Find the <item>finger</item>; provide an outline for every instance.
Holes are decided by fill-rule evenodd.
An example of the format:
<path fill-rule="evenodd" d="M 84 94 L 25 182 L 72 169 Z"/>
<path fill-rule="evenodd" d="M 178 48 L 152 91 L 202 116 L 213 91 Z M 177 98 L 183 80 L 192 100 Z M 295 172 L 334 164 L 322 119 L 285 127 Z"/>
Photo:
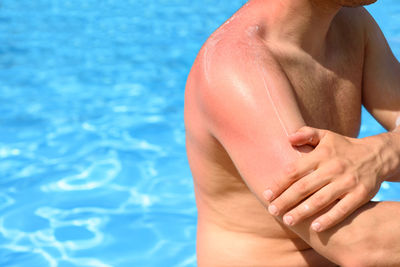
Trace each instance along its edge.
<path fill-rule="evenodd" d="M 321 161 L 321 156 L 319 152 L 319 151 L 314 150 L 293 162 L 286 165 L 283 171 L 283 174 L 282 181 L 286 182 L 286 181 L 291 183 L 291 184 L 298 180 L 298 179 L 303 177 L 317 169 Z"/>
<path fill-rule="evenodd" d="M 318 165 L 318 161 L 312 157 L 311 158 L 311 153 L 305 157 L 298 158 L 296 162 L 290 163 L 283 171 L 281 177 L 274 179 L 274 183 L 273 187 L 265 189 L 263 195 L 266 201 L 272 201 L 275 199 L 290 186 L 299 179 L 315 170 Z"/>
<path fill-rule="evenodd" d="M 278 197 L 273 201 L 269 207 L 270 213 L 275 216 L 278 216 L 284 213 L 288 210 L 292 208 L 296 205 L 315 192 L 320 189 L 327 184 L 330 180 L 326 174 L 326 172 L 321 168 L 314 171 L 302 178 L 298 180 L 294 183 Z"/>
<path fill-rule="evenodd" d="M 315 232 L 321 232 L 326 230 L 332 227 L 341 222 L 356 210 L 364 204 L 365 204 L 365 200 L 362 199 L 355 194 L 348 194 L 335 205 L 327 212 L 323 215 L 318 218 L 313 222 L 311 227 Z"/>
<path fill-rule="evenodd" d="M 305 126 L 305 127 L 300 128 L 297 132 L 293 134 L 288 137 L 291 144 L 297 146 L 301 146 L 307 144 L 314 146 L 317 146 L 324 135 L 326 131 L 324 130 L 319 129 Z"/>
<path fill-rule="evenodd" d="M 307 144 L 311 144 L 312 142 L 316 142 L 320 140 L 316 140 L 318 136 L 316 132 L 313 128 L 309 128 L 309 129 L 301 131 L 299 131 L 293 134 L 288 137 L 291 144 L 297 146 L 301 146 Z"/>
<path fill-rule="evenodd" d="M 291 185 L 299 179 L 307 175 L 317 169 L 318 165 L 320 164 L 321 158 L 320 151 L 315 151 L 315 150 L 287 165 L 282 172 L 282 176 L 274 179 L 274 186 L 270 188 L 266 188 L 263 192 L 264 199 L 269 202 L 275 199 Z"/>
<path fill-rule="evenodd" d="M 290 186 L 295 182 L 301 178 L 307 175 L 316 170 L 319 163 L 318 157 L 312 155 L 313 151 L 303 157 L 297 159 L 297 161 L 291 163 L 286 166 L 282 172 L 282 176 L 274 180 L 274 188 L 269 188 L 264 191 L 263 195 L 267 201 L 271 201 L 275 199 Z"/>
<path fill-rule="evenodd" d="M 328 206 L 342 196 L 346 192 L 345 188 L 337 190 L 339 189 L 338 183 L 333 182 L 328 184 L 320 190 L 310 197 L 297 207 L 285 214 L 284 218 L 284 222 L 290 225 L 294 225 L 311 216 L 317 213 Z"/>

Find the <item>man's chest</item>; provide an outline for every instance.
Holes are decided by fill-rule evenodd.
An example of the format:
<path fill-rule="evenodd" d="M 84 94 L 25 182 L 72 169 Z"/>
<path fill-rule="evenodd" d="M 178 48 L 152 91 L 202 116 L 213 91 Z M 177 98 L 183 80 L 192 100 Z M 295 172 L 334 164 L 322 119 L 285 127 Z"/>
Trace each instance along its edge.
<path fill-rule="evenodd" d="M 285 69 L 286 74 L 292 85 L 300 110 L 307 125 L 314 127 L 328 129 L 349 136 L 357 136 L 359 130 L 361 118 L 362 65 L 362 58 L 348 55 L 342 55 L 328 64 L 324 65 L 310 59 L 300 59 L 296 61 L 292 61 Z"/>

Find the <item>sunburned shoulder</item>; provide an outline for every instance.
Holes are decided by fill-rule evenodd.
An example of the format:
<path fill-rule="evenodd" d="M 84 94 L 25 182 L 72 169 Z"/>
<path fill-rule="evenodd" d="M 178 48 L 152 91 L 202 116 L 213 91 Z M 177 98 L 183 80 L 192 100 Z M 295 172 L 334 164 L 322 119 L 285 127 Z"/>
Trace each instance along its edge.
<path fill-rule="evenodd" d="M 261 82 L 256 78 L 257 70 L 254 66 L 255 57 L 250 54 L 255 50 L 251 48 L 251 41 L 245 32 L 238 32 L 243 36 L 234 35 L 231 31 L 237 31 L 237 28 L 226 28 L 221 31 L 217 30 L 207 41 L 203 46 L 196 59 L 190 75 L 191 76 L 188 89 L 195 102 L 202 117 L 208 126 L 218 121 L 218 125 L 225 125 L 233 118 L 232 113 L 240 112 L 245 109 L 256 109 L 254 102 L 257 97 L 256 88 L 255 84 Z"/>
<path fill-rule="evenodd" d="M 251 33 L 253 31 L 257 28 L 257 25 L 250 25 L 246 27 L 237 27 L 229 25 L 218 29 L 211 35 L 205 43 L 200 51 L 197 59 L 202 67 L 202 70 L 209 80 L 210 82 L 214 78 L 220 79 L 220 72 L 235 71 L 237 68 L 246 63 L 250 56 L 251 52 L 254 51 L 256 43 Z"/>
<path fill-rule="evenodd" d="M 247 27 L 226 29 L 221 31 L 216 31 L 207 41 L 204 45 L 198 57 L 200 70 L 209 90 L 212 90 L 222 97 L 226 94 L 232 96 L 236 93 L 241 93 L 244 87 L 236 85 L 243 84 L 248 84 L 257 71 L 257 67 L 262 59 L 262 54 L 266 51 L 261 40 L 256 37 L 254 32 L 259 29 L 259 25 L 248 25 Z"/>
<path fill-rule="evenodd" d="M 255 4 L 249 4 L 249 1 L 244 5 L 228 19 L 214 31 L 203 45 L 196 60 L 199 66 L 203 67 L 204 74 L 209 78 L 216 72 L 219 79 L 219 71 L 233 71 L 232 67 L 237 67 L 243 63 L 243 60 L 247 60 L 250 54 L 255 50 L 255 46 L 260 45 L 260 42 L 257 43 L 254 32 L 260 32 L 262 27 L 259 18 Z"/>

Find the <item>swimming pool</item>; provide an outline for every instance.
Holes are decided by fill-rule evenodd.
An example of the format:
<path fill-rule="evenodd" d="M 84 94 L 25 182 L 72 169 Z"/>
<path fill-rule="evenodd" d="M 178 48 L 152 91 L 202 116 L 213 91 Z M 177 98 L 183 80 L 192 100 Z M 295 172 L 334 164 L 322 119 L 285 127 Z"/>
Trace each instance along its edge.
<path fill-rule="evenodd" d="M 69 266 L 195 266 L 196 211 L 191 176 L 185 155 L 183 115 L 183 96 L 185 81 L 191 65 L 200 47 L 212 31 L 247 1 L 241 0 L 198 1 L 166 0 L 100 0 L 69 1 L 35 0 L 2 0 L 0 11 L 0 199 L 0 266 Z M 393 0 L 384 0 L 368 9 L 375 15 L 396 55 L 400 54 L 400 4 Z M 376 198 L 399 200 L 400 186 L 386 182 Z M 384 130 L 364 112 L 361 136 L 380 133 Z"/>

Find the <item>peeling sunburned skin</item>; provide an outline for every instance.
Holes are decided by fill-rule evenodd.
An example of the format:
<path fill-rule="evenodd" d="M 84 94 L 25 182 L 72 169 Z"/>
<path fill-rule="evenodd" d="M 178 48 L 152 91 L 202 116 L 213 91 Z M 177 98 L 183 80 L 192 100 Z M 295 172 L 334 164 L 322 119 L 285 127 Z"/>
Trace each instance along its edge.
<path fill-rule="evenodd" d="M 227 30 L 227 25 L 228 25 L 233 21 L 236 19 L 237 15 L 235 13 L 233 16 L 229 18 L 226 22 L 219 27 L 218 30 L 213 33 L 207 41 L 205 46 L 204 47 L 203 62 L 204 60 L 204 69 L 205 77 L 208 82 L 210 81 L 210 75 L 209 77 L 210 71 L 211 59 L 213 58 L 213 54 L 215 53 L 217 45 L 222 39 L 222 38 Z"/>
<path fill-rule="evenodd" d="M 207 41 L 207 44 L 204 49 L 203 59 L 204 65 L 204 72 L 207 82 L 210 82 L 210 76 L 209 78 L 210 68 L 210 63 L 212 56 L 215 51 L 215 48 L 218 43 L 220 40 L 221 39 L 217 37 L 219 36 L 214 36 Z"/>
<path fill-rule="evenodd" d="M 209 82 L 210 80 L 210 68 L 212 59 L 218 45 L 218 44 L 222 39 L 226 32 L 229 28 L 228 25 L 238 19 L 240 11 L 239 11 L 235 13 L 227 20 L 211 35 L 207 41 L 205 47 L 204 45 L 203 61 L 203 65 L 205 76 L 206 81 Z M 249 2 L 246 2 L 242 7 L 241 9 L 245 9 L 249 4 Z"/>

